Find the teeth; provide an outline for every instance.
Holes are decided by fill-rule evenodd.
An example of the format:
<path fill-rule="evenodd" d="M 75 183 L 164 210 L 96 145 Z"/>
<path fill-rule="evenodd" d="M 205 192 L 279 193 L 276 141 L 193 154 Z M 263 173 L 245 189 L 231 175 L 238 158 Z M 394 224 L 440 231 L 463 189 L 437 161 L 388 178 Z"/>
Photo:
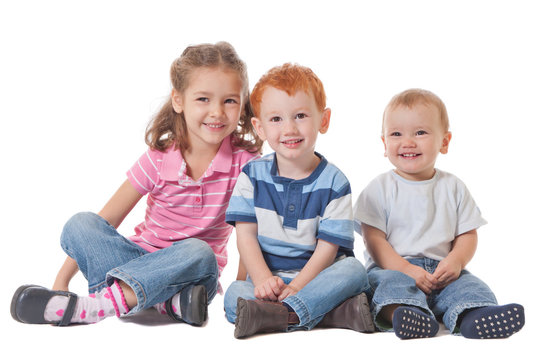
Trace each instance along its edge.
<path fill-rule="evenodd" d="M 297 140 L 293 140 L 287 141 L 283 141 L 283 143 L 287 144 L 291 144 L 298 143 L 302 141 L 301 139 Z"/>
<path fill-rule="evenodd" d="M 406 157 L 415 157 L 418 155 L 416 154 L 401 154 L 401 156 Z"/>
<path fill-rule="evenodd" d="M 219 128 L 223 126 L 222 124 L 205 124 L 209 127 L 214 128 Z"/>

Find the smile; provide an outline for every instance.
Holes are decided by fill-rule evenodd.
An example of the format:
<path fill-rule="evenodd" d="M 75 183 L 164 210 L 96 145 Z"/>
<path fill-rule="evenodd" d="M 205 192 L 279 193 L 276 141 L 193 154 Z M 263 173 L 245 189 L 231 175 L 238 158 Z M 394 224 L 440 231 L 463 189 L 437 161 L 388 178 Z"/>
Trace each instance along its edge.
<path fill-rule="evenodd" d="M 281 144 L 285 147 L 291 149 L 295 149 L 299 147 L 300 145 L 304 140 L 305 139 L 293 139 L 291 140 L 281 141 Z"/>
<path fill-rule="evenodd" d="M 282 141 L 283 144 L 294 144 L 299 143 L 303 141 L 303 139 L 294 139 L 296 140 L 292 140 Z"/>
<path fill-rule="evenodd" d="M 414 158 L 419 156 L 422 154 L 417 154 L 408 153 L 404 154 L 399 154 L 400 157 L 409 158 Z"/>
<path fill-rule="evenodd" d="M 218 123 L 202 123 L 206 126 L 212 129 L 219 129 L 225 127 L 225 125 Z"/>

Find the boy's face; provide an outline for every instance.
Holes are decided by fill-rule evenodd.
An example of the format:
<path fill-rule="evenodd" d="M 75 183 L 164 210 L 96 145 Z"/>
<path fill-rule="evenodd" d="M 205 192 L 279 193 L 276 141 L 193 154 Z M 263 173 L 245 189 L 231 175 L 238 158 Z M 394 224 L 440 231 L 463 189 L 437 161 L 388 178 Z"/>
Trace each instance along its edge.
<path fill-rule="evenodd" d="M 251 120 L 260 138 L 267 141 L 269 145 L 276 153 L 278 161 L 282 160 L 306 166 L 306 161 L 313 162 L 315 146 L 318 133 L 325 133 L 329 127 L 330 109 L 326 109 L 321 112 L 318 108 L 313 96 L 302 91 L 296 92 L 293 96 L 289 96 L 286 92 L 269 86 L 264 92 L 261 100 L 259 117 Z"/>
<path fill-rule="evenodd" d="M 434 174 L 435 163 L 439 153 L 447 154 L 451 133 L 443 129 L 439 113 L 436 107 L 432 105 L 417 104 L 411 108 L 400 106 L 387 111 L 384 121 L 384 132 L 382 137 L 385 147 L 385 155 L 396 168 L 396 172 L 404 178 L 415 181 L 421 181 L 431 179 Z"/>

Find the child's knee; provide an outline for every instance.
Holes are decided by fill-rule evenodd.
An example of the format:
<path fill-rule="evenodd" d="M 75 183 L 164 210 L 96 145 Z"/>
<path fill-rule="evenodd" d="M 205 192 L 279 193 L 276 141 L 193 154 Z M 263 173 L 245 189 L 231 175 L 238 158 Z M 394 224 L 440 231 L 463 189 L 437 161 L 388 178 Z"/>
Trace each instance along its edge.
<path fill-rule="evenodd" d="M 98 221 L 99 216 L 93 213 L 89 212 L 81 212 L 74 215 L 68 220 L 64 226 L 62 231 L 60 240 L 62 248 L 69 254 L 69 250 L 75 246 L 81 241 L 86 241 L 87 236 L 84 236 L 85 232 L 87 228 L 96 228 L 97 226 L 96 222 Z"/>

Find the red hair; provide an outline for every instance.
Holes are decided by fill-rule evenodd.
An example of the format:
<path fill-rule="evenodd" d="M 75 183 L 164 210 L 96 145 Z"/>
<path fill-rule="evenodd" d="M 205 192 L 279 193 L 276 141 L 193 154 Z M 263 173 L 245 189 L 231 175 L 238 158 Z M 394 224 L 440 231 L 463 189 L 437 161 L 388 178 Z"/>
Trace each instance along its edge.
<path fill-rule="evenodd" d="M 260 115 L 260 106 L 264 92 L 268 87 L 272 87 L 284 91 L 290 96 L 301 90 L 308 94 L 311 94 L 314 98 L 318 108 L 322 112 L 326 107 L 326 97 L 323 85 L 321 81 L 311 69 L 297 64 L 286 63 L 282 65 L 272 68 L 267 73 L 262 76 L 255 86 L 250 97 L 252 109 L 256 118 Z"/>

